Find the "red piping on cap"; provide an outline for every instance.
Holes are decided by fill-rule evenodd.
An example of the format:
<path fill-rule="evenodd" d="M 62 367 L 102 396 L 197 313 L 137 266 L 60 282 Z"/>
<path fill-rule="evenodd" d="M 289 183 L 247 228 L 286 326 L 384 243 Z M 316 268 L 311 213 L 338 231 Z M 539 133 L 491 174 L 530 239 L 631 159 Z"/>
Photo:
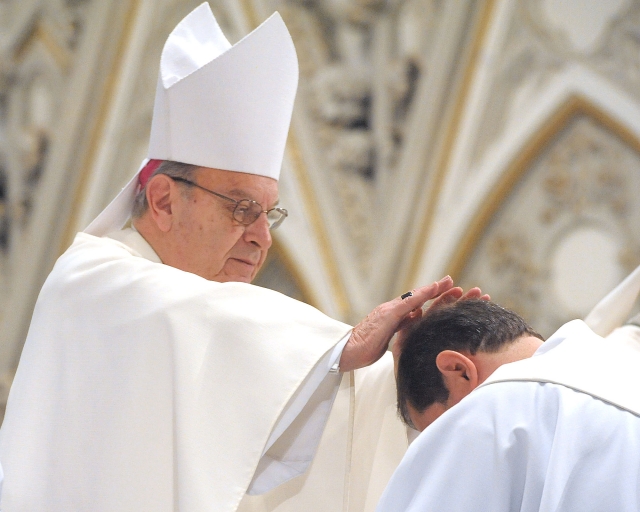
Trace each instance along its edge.
<path fill-rule="evenodd" d="M 164 160 L 159 160 L 151 159 L 143 168 L 139 173 L 138 181 L 141 189 L 145 187 L 147 182 L 152 175 L 157 169 Z"/>

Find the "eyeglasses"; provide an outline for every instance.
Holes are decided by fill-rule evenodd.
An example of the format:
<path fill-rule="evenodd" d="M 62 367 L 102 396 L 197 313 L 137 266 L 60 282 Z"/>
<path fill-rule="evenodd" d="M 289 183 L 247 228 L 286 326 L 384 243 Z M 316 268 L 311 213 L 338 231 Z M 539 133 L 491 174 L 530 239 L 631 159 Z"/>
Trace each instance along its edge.
<path fill-rule="evenodd" d="M 274 230 L 285 220 L 288 215 L 287 209 L 277 207 L 267 210 L 263 210 L 261 205 L 256 201 L 248 199 L 236 200 L 223 195 L 203 187 L 192 181 L 179 177 L 168 176 L 173 180 L 198 188 L 222 199 L 235 203 L 235 207 L 233 213 L 233 218 L 238 222 L 244 225 L 249 225 L 256 221 L 261 213 L 265 213 L 268 221 L 269 229 Z"/>

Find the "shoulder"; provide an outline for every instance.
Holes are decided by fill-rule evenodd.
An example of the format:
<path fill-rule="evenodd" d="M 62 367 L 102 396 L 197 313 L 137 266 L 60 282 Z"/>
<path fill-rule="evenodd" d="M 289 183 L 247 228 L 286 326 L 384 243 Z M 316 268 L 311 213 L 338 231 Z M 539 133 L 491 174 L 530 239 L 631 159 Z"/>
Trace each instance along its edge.
<path fill-rule="evenodd" d="M 463 446 L 468 443 L 468 449 L 476 449 L 481 445 L 492 447 L 508 441 L 516 434 L 521 435 L 530 430 L 538 430 L 542 428 L 553 427 L 557 421 L 565 395 L 574 392 L 562 386 L 533 382 L 517 382 L 498 382 L 486 387 L 478 388 L 456 405 L 448 410 L 421 434 L 415 442 L 417 451 L 422 446 L 429 446 L 428 451 L 432 451 L 444 438 L 456 438 L 456 443 Z"/>
<path fill-rule="evenodd" d="M 445 413 L 420 435 L 416 441 L 416 450 L 426 446 L 429 451 L 446 437 L 458 438 L 456 442 L 463 445 L 468 442 L 468 448 L 474 450 L 483 445 L 492 450 L 501 447 L 518 445 L 518 450 L 526 450 L 542 442 L 547 434 L 551 435 L 561 424 L 572 423 L 581 424 L 587 422 L 597 433 L 600 424 L 618 420 L 627 416 L 633 420 L 633 414 L 585 393 L 555 383 L 528 381 L 505 381 L 477 389 Z"/>
<path fill-rule="evenodd" d="M 301 323 L 308 327 L 316 326 L 323 332 L 329 323 L 344 334 L 350 327 L 327 317 L 315 308 L 275 291 L 249 284 L 237 282 L 221 283 L 207 280 L 194 274 L 160 263 L 153 262 L 141 256 L 126 244 L 108 237 L 97 237 L 84 233 L 78 233 L 72 245 L 59 259 L 47 280 L 45 295 L 57 300 L 61 293 L 75 295 L 89 295 L 87 301 L 116 303 L 126 308 L 128 304 L 138 304 L 139 309 L 162 312 L 169 317 L 195 318 L 206 321 L 215 311 L 216 321 L 225 318 L 230 322 L 238 320 L 267 327 L 276 324 L 293 329 Z"/>

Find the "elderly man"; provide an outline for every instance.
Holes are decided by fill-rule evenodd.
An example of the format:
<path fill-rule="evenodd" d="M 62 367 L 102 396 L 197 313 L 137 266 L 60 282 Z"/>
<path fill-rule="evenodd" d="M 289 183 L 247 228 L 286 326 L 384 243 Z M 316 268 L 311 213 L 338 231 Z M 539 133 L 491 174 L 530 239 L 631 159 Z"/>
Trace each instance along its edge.
<path fill-rule="evenodd" d="M 264 261 L 272 241 L 270 230 L 282 223 L 288 212 L 278 206 L 278 180 L 297 83 L 297 62 L 292 42 L 280 17 L 275 15 L 233 47 L 225 38 L 206 3 L 189 14 L 170 35 L 162 54 L 148 159 L 136 176 L 59 259 L 40 293 L 9 400 L 0 439 L 0 458 L 5 470 L 3 511 L 235 511 L 247 494 L 265 493 L 308 470 L 337 395 L 347 395 L 347 409 L 341 409 L 344 445 L 334 445 L 333 470 L 340 484 L 329 490 L 315 482 L 315 496 L 323 495 L 314 510 L 331 510 L 345 502 L 351 385 L 341 375 L 380 359 L 394 333 L 414 318 L 424 302 L 452 288 L 449 277 L 380 306 L 353 329 L 296 300 L 250 285 Z M 287 509 L 281 497 L 269 509 Z M 131 226 L 121 229 L 131 215 Z"/>
<path fill-rule="evenodd" d="M 632 512 L 640 510 L 640 372 L 640 328 L 628 325 L 601 339 L 579 319 L 563 326 L 546 343 L 517 315 L 490 302 L 471 300 L 442 306 L 427 313 L 403 345 L 398 366 L 398 408 L 405 421 L 423 431 L 408 450 L 379 502 L 378 512 L 435 511 L 596 511 L 611 510 Z"/>

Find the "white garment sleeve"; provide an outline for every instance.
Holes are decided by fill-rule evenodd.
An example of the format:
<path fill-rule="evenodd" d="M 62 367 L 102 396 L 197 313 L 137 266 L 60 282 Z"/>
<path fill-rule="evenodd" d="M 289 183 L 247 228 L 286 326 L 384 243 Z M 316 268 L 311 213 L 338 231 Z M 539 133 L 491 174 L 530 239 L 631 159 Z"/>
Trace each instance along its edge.
<path fill-rule="evenodd" d="M 290 400 L 270 435 L 251 483 L 247 491 L 248 495 L 263 494 L 288 480 L 304 473 L 310 464 L 317 448 L 342 378 L 342 373 L 329 372 L 337 361 L 338 362 L 351 333 L 349 332 L 338 344 L 321 359 Z"/>

